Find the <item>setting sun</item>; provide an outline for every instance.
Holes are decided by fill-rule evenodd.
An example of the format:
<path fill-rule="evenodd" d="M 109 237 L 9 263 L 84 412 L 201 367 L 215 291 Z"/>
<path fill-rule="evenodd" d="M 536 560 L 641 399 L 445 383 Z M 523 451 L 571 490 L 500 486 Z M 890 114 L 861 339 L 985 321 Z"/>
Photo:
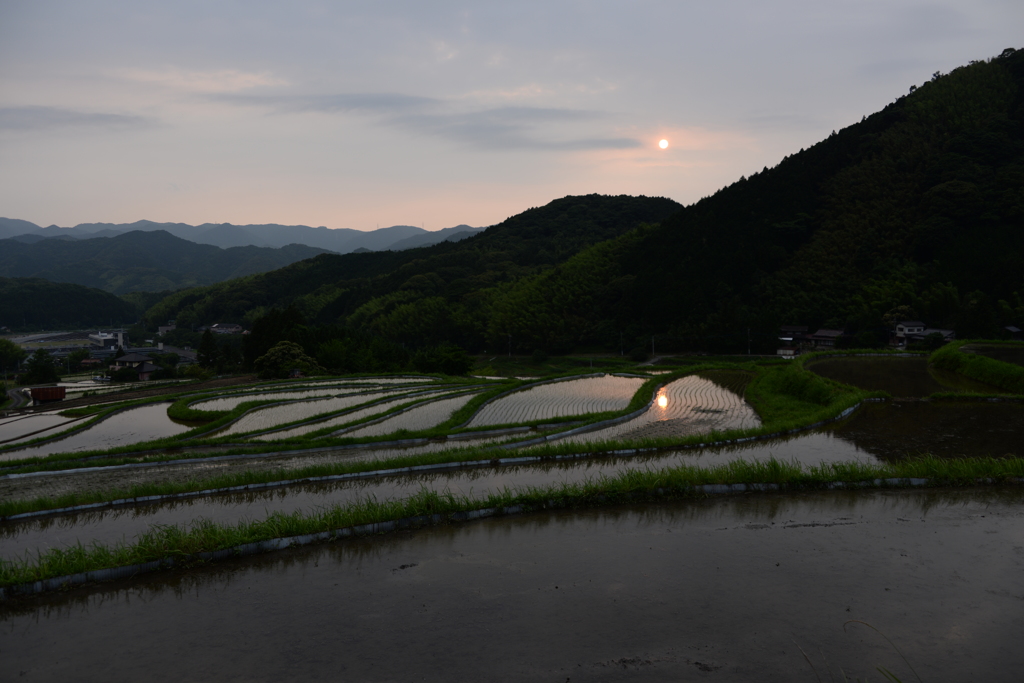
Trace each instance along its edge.
<path fill-rule="evenodd" d="M 661 149 L 666 149 L 669 145 L 669 143 L 667 139 L 662 139 L 658 144 Z"/>

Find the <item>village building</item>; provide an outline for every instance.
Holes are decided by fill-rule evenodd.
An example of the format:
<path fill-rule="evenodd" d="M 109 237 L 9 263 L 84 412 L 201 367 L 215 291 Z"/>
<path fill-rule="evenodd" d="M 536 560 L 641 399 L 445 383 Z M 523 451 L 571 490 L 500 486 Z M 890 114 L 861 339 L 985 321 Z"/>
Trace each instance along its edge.
<path fill-rule="evenodd" d="M 827 329 L 822 328 L 808 337 L 809 341 L 813 344 L 815 348 L 834 348 L 838 339 L 843 335 L 843 330 Z"/>

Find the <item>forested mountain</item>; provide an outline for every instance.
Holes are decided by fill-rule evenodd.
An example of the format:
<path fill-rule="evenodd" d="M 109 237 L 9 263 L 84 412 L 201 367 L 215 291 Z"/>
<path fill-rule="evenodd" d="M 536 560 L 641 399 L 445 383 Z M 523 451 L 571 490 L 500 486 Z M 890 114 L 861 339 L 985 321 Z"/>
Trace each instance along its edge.
<path fill-rule="evenodd" d="M 15 278 L 0 278 L 0 325 L 16 330 L 22 329 L 103 327 L 133 323 L 138 317 L 135 306 L 111 294 L 98 289 L 72 284 L 56 283 L 41 279 Z"/>
<path fill-rule="evenodd" d="M 224 249 L 214 246 L 197 244 L 175 237 L 164 231 L 145 232 L 135 231 L 116 236 L 87 239 L 42 239 L 27 243 L 15 238 L 0 240 L 0 277 L 32 277 L 99 288 L 117 294 L 135 291 L 164 291 L 209 284 L 275 269 L 326 252 L 321 249 L 295 244 L 276 249 L 249 246 Z"/>
<path fill-rule="evenodd" d="M 930 326 L 954 327 L 960 336 L 991 336 L 1004 325 L 1024 323 L 1024 53 L 1008 50 L 997 58 L 973 63 L 936 77 L 869 117 L 682 210 L 667 200 L 620 197 L 571 197 L 526 212 L 465 241 L 409 252 L 318 257 L 278 271 L 170 296 L 147 313 L 151 324 L 173 317 L 197 322 L 258 317 L 270 307 L 293 306 L 310 322 L 343 324 L 415 346 L 449 339 L 474 350 L 505 345 L 510 335 L 516 350 L 562 351 L 583 346 L 619 349 L 657 336 L 660 349 L 771 350 L 779 323 L 842 327 L 866 341 L 883 333 L 893 317 L 920 317 Z"/>
<path fill-rule="evenodd" d="M 322 323 L 341 323 L 396 335 L 415 344 L 440 341 L 446 337 L 467 345 L 480 345 L 479 319 L 485 315 L 494 289 L 553 267 L 584 248 L 625 233 L 641 224 L 658 222 L 681 208 L 676 202 L 664 198 L 591 196 L 567 197 L 527 211 L 462 241 L 403 251 L 325 255 L 268 273 L 172 295 L 146 313 L 148 321 L 155 324 L 174 317 L 181 326 L 223 319 L 251 321 L 270 308 L 294 305 L 307 320 Z M 397 327 L 413 326 L 399 333 Z"/>

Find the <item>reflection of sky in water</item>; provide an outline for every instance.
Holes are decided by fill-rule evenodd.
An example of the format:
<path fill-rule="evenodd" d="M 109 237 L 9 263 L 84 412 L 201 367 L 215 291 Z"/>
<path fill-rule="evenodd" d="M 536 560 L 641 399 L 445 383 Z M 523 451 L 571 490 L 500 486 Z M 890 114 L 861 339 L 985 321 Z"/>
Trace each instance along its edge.
<path fill-rule="evenodd" d="M 643 383 L 644 379 L 604 375 L 549 383 L 509 394 L 486 405 L 475 415 L 467 426 L 474 427 L 529 422 L 590 413 L 620 410 L 626 408 L 635 393 Z"/>
<path fill-rule="evenodd" d="M 31 448 L 7 452 L 0 454 L 0 460 L 7 460 L 48 455 L 58 453 L 103 449 L 143 442 L 187 432 L 191 427 L 173 422 L 167 415 L 168 403 L 159 403 L 131 409 L 114 415 L 83 431 L 63 439 Z"/>

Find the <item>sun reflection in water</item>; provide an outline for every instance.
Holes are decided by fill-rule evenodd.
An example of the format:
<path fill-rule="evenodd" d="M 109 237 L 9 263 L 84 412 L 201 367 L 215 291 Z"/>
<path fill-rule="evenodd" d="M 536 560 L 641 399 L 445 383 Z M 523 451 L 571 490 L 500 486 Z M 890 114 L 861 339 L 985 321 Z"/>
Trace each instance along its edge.
<path fill-rule="evenodd" d="M 668 400 L 666 395 L 660 395 L 657 400 L 657 403 L 660 408 L 664 408 L 667 406 Z"/>

